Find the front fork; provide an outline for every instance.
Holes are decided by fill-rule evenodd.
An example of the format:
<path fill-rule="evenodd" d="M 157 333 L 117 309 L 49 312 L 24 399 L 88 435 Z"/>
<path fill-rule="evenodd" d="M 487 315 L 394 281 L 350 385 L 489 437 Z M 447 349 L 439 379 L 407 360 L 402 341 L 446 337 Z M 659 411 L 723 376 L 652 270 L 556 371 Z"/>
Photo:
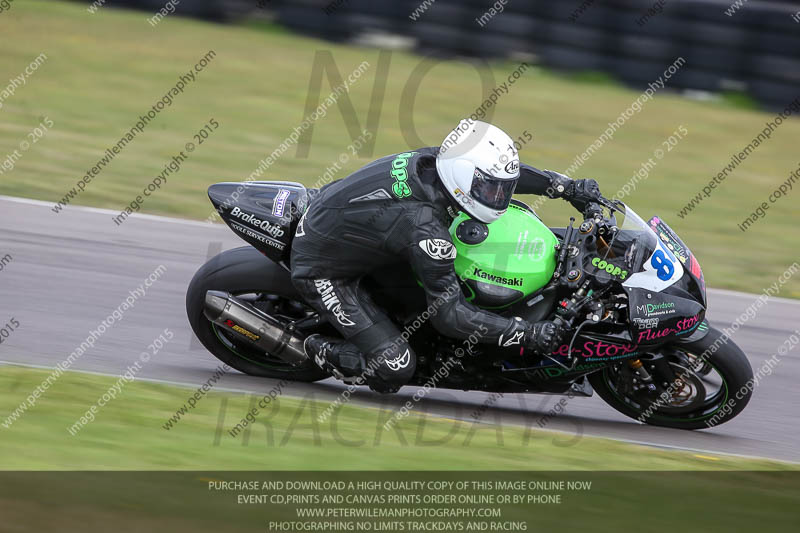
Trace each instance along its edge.
<path fill-rule="evenodd" d="M 649 354 L 649 357 L 645 359 L 629 359 L 627 363 L 632 375 L 635 385 L 633 390 L 649 393 L 660 393 L 665 391 L 679 377 L 675 375 L 672 365 L 669 362 L 669 355 L 677 355 L 671 350 L 665 349 L 657 353 Z"/>

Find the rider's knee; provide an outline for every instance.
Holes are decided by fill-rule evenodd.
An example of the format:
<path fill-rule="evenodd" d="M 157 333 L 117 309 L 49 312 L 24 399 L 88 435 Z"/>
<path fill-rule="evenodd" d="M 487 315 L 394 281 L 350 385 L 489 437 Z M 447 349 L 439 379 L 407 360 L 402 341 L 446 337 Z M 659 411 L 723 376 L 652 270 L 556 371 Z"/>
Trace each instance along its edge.
<path fill-rule="evenodd" d="M 379 392 L 395 392 L 410 381 L 414 374 L 416 365 L 416 356 L 408 344 L 403 342 L 398 344 L 392 343 L 372 351 L 370 355 L 368 364 L 372 371 L 368 381 L 370 387 Z"/>

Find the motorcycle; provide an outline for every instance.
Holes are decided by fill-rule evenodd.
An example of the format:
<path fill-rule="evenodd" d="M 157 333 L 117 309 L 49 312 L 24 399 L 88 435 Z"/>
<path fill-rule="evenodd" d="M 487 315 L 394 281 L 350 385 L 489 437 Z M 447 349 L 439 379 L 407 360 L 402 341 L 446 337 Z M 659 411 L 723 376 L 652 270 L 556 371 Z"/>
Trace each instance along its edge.
<path fill-rule="evenodd" d="M 489 226 L 460 213 L 449 229 L 457 251 L 455 267 L 464 296 L 473 304 L 505 316 L 518 316 L 531 322 L 548 319 L 558 322 L 565 333 L 563 343 L 552 353 L 541 356 L 522 348 L 520 338 L 507 339 L 500 345 L 464 343 L 441 335 L 428 323 L 425 296 L 412 270 L 405 264 L 390 265 L 364 277 L 362 283 L 408 336 L 418 358 L 411 386 L 434 382 L 438 388 L 510 393 L 542 393 L 590 397 L 595 391 L 612 408 L 643 423 L 683 429 L 700 429 L 727 422 L 740 413 L 750 401 L 752 369 L 743 351 L 706 320 L 706 287 L 701 267 L 693 253 L 664 221 L 656 216 L 645 222 L 633 209 L 621 202 L 602 198 L 587 206 L 579 226 L 573 217 L 566 227 L 548 228 L 528 205 L 514 198 L 506 213 Z M 187 289 L 186 303 L 188 317 L 195 335 L 215 357 L 247 375 L 310 382 L 331 377 L 304 354 L 303 341 L 310 333 L 339 334 L 299 296 L 290 279 L 290 248 L 303 214 L 319 191 L 293 182 L 266 181 L 245 183 L 217 183 L 208 189 L 209 198 L 223 220 L 248 246 L 222 252 L 199 269 Z"/>

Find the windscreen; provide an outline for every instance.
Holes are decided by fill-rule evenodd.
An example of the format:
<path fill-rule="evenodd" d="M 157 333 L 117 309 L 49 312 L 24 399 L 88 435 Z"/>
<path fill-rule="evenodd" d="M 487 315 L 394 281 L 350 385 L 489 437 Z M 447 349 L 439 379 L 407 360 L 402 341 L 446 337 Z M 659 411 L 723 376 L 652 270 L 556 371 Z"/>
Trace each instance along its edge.
<path fill-rule="evenodd" d="M 621 257 L 630 272 L 638 272 L 642 270 L 643 263 L 656 250 L 658 238 L 646 222 L 632 209 L 622 204 L 620 210 L 615 212 L 617 219 L 617 225 L 619 229 L 614 238 L 608 241 L 601 238 L 598 247 L 602 259 L 615 259 L 617 263 Z"/>
<path fill-rule="evenodd" d="M 660 292 L 680 280 L 684 273 L 682 265 L 675 256 L 661 241 L 651 228 L 633 209 L 620 203 L 619 210 L 615 213 L 619 230 L 609 243 L 601 239 L 598 245 L 600 255 L 606 254 L 608 259 L 622 260 L 631 274 L 622 284 L 627 287 L 647 289 L 656 292 Z"/>

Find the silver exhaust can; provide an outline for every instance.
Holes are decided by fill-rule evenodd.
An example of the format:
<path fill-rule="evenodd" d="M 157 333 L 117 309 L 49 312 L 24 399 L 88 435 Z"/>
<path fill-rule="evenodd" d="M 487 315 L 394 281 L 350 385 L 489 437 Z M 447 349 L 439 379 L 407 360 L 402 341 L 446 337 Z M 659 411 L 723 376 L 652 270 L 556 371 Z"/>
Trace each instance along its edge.
<path fill-rule="evenodd" d="M 298 365 L 308 360 L 303 346 L 305 338 L 283 325 L 280 321 L 249 304 L 224 291 L 209 290 L 206 294 L 204 312 L 205 316 L 212 322 L 244 338 L 253 345 L 274 356 L 279 358 L 292 365 Z"/>

